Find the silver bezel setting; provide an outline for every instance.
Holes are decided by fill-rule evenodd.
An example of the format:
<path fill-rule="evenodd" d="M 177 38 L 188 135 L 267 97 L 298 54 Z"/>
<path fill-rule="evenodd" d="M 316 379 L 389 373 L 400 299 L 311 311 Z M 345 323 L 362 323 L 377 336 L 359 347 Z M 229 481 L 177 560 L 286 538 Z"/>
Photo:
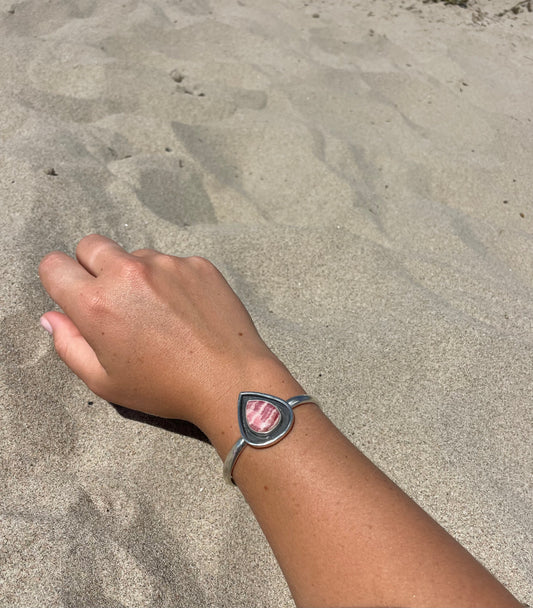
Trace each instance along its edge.
<path fill-rule="evenodd" d="M 257 448 L 267 447 L 274 444 L 287 435 L 294 423 L 294 414 L 292 410 L 300 405 L 311 403 L 319 405 L 317 401 L 308 395 L 295 396 L 287 401 L 267 394 L 249 391 L 240 393 L 238 407 L 238 421 L 241 432 L 241 436 L 230 450 L 224 461 L 223 468 L 223 477 L 228 484 L 235 485 L 232 474 L 236 463 L 246 445 Z M 251 398 L 255 399 L 259 398 L 272 404 L 280 413 L 280 422 L 268 433 L 259 433 L 252 430 L 246 422 L 246 404 Z"/>
<path fill-rule="evenodd" d="M 274 444 L 285 436 L 290 430 L 294 422 L 294 413 L 291 406 L 285 401 L 271 395 L 255 392 L 243 392 L 239 394 L 238 411 L 238 421 L 242 437 L 247 444 L 253 447 L 260 448 L 267 447 Z M 274 428 L 266 432 L 258 432 L 253 430 L 249 425 L 246 419 L 246 406 L 249 401 L 259 399 L 267 402 L 277 409 L 280 415 L 280 419 Z"/>

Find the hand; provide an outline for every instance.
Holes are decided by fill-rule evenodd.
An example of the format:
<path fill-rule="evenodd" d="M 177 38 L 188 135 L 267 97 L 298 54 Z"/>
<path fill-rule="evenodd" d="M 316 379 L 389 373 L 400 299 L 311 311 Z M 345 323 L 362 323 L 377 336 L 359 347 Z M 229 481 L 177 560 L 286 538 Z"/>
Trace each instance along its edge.
<path fill-rule="evenodd" d="M 44 286 L 65 313 L 49 312 L 43 315 L 43 325 L 50 324 L 59 355 L 95 393 L 112 402 L 158 415 L 176 417 L 194 422 L 207 434 L 223 459 L 239 435 L 236 419 L 237 395 L 242 390 L 255 390 L 287 398 L 305 392 L 261 340 L 245 308 L 213 265 L 201 258 L 177 258 L 146 249 L 129 254 L 106 237 L 92 235 L 79 242 L 76 261 L 57 251 L 42 260 L 39 270 Z M 332 424 L 317 406 L 308 405 L 299 407 L 294 427 L 284 440 L 265 450 L 246 449 L 238 462 L 235 478 L 274 550 L 298 606 L 398 605 L 413 606 L 521 606 L 512 596 L 455 541 L 369 461 Z"/>
<path fill-rule="evenodd" d="M 188 420 L 201 427 L 211 409 L 226 396 L 234 407 L 240 390 L 254 390 L 254 382 L 270 368 L 284 368 L 262 341 L 247 311 L 220 273 L 209 261 L 199 257 L 179 258 L 144 249 L 129 254 L 115 242 L 103 236 L 91 235 L 82 239 L 76 249 L 77 262 L 62 252 L 51 252 L 41 262 L 39 270 L 43 286 L 65 313 L 49 312 L 42 316 L 42 324 L 53 332 L 55 347 L 60 357 L 95 393 L 108 401 L 156 415 Z"/>

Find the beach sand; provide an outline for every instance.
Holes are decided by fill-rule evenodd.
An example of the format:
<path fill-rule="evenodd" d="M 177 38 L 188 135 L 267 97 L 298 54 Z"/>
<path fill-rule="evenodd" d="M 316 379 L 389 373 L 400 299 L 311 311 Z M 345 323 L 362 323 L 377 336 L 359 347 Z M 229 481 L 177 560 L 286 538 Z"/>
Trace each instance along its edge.
<path fill-rule="evenodd" d="M 53 248 L 72 254 L 78 239 L 91 232 L 106 234 L 130 250 L 147 246 L 178 255 L 201 254 L 216 263 L 248 307 L 263 337 L 344 433 L 492 571 L 523 602 L 533 602 L 532 438 L 533 254 L 533 13 L 508 11 L 514 0 L 478 0 L 465 7 L 418 1 L 282 2 L 275 0 L 124 0 L 120 3 L 101 0 L 0 1 L 0 310 L 0 606 L 4 607 L 291 607 L 292 599 L 270 549 L 238 490 L 224 485 L 218 456 L 193 428 L 180 423 L 148 424 L 94 396 L 59 360 L 38 320 L 52 305 L 37 277 L 38 260 Z"/>

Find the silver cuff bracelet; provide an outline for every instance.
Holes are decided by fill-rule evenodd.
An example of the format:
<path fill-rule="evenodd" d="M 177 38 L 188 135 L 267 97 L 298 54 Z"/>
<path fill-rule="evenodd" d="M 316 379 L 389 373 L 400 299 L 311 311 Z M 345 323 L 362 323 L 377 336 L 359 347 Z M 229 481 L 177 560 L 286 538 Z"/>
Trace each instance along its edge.
<path fill-rule="evenodd" d="M 263 448 L 268 447 L 276 443 L 288 434 L 294 424 L 294 408 L 300 405 L 308 403 L 318 403 L 311 396 L 307 395 L 296 396 L 286 401 L 268 394 L 253 392 L 243 392 L 239 394 L 238 409 L 238 418 L 241 437 L 234 445 L 226 457 L 223 467 L 223 476 L 228 484 L 234 484 L 232 473 L 237 460 L 245 446 L 249 445 L 255 448 Z"/>

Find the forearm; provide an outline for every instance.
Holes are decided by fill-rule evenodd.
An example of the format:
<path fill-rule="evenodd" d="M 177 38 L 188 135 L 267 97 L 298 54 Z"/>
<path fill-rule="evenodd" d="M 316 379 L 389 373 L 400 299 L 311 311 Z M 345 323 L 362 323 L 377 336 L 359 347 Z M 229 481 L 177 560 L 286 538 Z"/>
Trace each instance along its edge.
<path fill-rule="evenodd" d="M 262 392 L 287 400 L 305 392 L 263 342 L 248 313 L 217 269 L 204 258 L 177 258 L 146 249 L 128 253 L 115 242 L 96 234 L 82 239 L 76 249 L 76 260 L 56 251 L 42 259 L 39 270 L 45 288 L 64 312 L 51 311 L 42 316 L 43 327 L 53 334 L 56 350 L 69 367 L 97 394 L 112 402 L 150 413 L 194 422 L 207 434 L 223 460 L 239 437 L 236 400 L 241 391 Z M 232 474 L 260 523 L 280 563 L 297 603 L 303 606 L 520 606 L 511 595 L 449 536 L 358 451 L 312 403 L 297 407 L 294 427 L 277 445 L 263 449 L 245 448 Z"/>
<path fill-rule="evenodd" d="M 258 520 L 282 568 L 297 604 L 303 606 L 521 606 L 518 602 L 467 552 L 345 438 L 315 405 L 302 405 L 295 410 L 295 426 L 287 437 L 274 446 L 263 449 L 245 448 L 234 470 L 234 478 Z M 239 434 L 237 421 L 236 400 L 219 408 L 216 423 L 207 431 L 223 459 Z M 257 378 L 256 383 L 243 389 L 269 393 L 286 399 L 306 391 L 281 366 L 277 382 L 273 372 Z"/>

